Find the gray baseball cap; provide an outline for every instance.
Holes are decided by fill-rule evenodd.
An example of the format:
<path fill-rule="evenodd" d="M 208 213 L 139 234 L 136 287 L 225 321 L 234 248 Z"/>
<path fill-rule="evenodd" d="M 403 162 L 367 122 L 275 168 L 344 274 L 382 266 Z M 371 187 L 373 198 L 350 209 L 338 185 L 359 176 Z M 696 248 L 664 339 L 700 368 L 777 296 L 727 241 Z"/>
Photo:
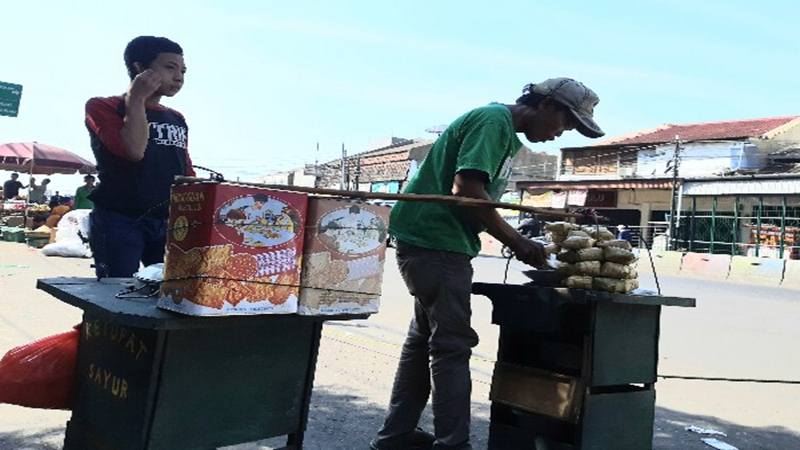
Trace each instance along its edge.
<path fill-rule="evenodd" d="M 534 93 L 550 97 L 569 108 L 577 120 L 577 130 L 586 137 L 597 138 L 605 134 L 593 118 L 593 109 L 599 101 L 597 94 L 583 84 L 571 78 L 560 77 L 548 79 L 540 83 L 527 85 L 523 93 Z"/>

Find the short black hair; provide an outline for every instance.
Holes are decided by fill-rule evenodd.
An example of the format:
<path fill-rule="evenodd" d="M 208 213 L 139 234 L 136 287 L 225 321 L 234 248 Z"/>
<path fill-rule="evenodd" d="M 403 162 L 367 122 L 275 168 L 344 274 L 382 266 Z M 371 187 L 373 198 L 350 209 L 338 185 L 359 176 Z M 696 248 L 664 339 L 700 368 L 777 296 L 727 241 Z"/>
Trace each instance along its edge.
<path fill-rule="evenodd" d="M 19 174 L 15 172 L 11 174 L 11 177 L 19 177 Z"/>
<path fill-rule="evenodd" d="M 541 102 L 548 98 L 546 95 L 536 93 L 532 92 L 526 92 L 516 100 L 516 104 L 522 104 L 533 108 L 537 108 Z"/>
<path fill-rule="evenodd" d="M 270 199 L 270 197 L 266 195 L 262 194 L 256 194 L 253 196 L 254 202 L 256 201 L 264 203 L 268 203 Z"/>
<path fill-rule="evenodd" d="M 139 36 L 130 41 L 127 45 L 124 54 L 124 60 L 130 78 L 133 79 L 138 73 L 133 64 L 137 62 L 147 67 L 155 60 L 159 53 L 173 53 L 183 55 L 183 51 L 179 44 L 165 37 L 145 36 Z"/>
<path fill-rule="evenodd" d="M 93 175 L 89 174 L 84 176 L 84 181 L 94 180 L 96 178 Z"/>
<path fill-rule="evenodd" d="M 553 104 L 557 105 L 558 109 L 568 113 L 576 124 L 580 123 L 568 106 L 546 95 L 533 92 L 533 84 L 528 84 L 523 89 L 523 95 L 519 97 L 516 101 L 517 104 L 522 104 L 534 108 L 538 108 L 543 101 L 550 99 Z"/>
<path fill-rule="evenodd" d="M 535 84 L 529 83 L 522 88 L 523 95 L 519 97 L 516 101 L 517 104 L 523 104 L 531 107 L 536 108 L 544 101 L 550 97 L 550 96 L 534 92 Z M 551 100 L 562 109 L 569 111 L 571 109 L 562 103 L 554 99 Z"/>

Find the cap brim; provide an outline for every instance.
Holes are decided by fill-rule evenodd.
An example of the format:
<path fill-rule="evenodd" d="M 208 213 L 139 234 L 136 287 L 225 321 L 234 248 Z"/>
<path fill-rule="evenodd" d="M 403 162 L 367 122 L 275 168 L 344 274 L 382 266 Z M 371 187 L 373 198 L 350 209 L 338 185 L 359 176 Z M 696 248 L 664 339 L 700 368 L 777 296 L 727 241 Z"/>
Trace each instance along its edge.
<path fill-rule="evenodd" d="M 590 138 L 598 138 L 604 136 L 605 134 L 596 122 L 590 117 L 579 113 L 575 109 L 570 109 L 576 119 L 577 123 L 577 130 L 583 135 Z"/>

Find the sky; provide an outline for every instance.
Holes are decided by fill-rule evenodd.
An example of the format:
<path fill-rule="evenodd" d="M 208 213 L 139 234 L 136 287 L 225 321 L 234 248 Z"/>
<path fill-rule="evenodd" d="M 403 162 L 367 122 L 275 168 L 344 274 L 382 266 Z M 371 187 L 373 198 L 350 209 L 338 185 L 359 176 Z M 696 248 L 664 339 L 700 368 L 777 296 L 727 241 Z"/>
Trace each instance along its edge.
<path fill-rule="evenodd" d="M 578 79 L 596 91 L 601 100 L 594 113 L 609 137 L 668 123 L 688 123 L 800 114 L 800 89 L 796 88 L 800 64 L 800 39 L 795 32 L 800 3 L 785 1 L 536 1 L 291 1 L 148 1 L 129 2 L 47 0 L 4 2 L 0 80 L 24 85 L 18 118 L 0 117 L 0 142 L 37 141 L 60 146 L 93 160 L 84 123 L 84 104 L 90 97 L 122 94 L 129 84 L 122 57 L 126 43 L 137 35 L 166 36 L 182 45 L 188 70 L 183 90 L 163 103 L 184 113 L 189 125 L 189 147 L 194 163 L 213 168 L 232 178 L 253 181 L 268 173 L 337 158 L 343 143 L 351 154 L 369 149 L 372 142 L 389 137 L 432 138 L 425 129 L 450 122 L 469 109 L 494 101 L 512 103 L 526 84 L 561 75 Z M 553 143 L 528 145 L 535 151 L 557 152 L 560 147 L 589 145 L 592 141 L 572 131 Z M 77 177 L 54 176 L 53 188 L 68 192 L 81 183 Z"/>

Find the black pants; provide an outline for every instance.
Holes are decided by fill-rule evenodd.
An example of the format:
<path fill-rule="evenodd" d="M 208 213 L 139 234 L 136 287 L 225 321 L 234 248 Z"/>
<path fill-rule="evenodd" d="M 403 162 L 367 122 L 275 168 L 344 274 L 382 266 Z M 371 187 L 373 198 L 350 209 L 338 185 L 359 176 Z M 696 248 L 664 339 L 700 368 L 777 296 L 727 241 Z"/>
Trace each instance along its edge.
<path fill-rule="evenodd" d="M 90 215 L 90 244 L 94 257 L 96 274 L 98 278 L 111 277 L 130 277 L 139 270 L 140 262 L 146 266 L 164 261 L 166 237 L 166 220 L 146 217 L 137 219 L 126 215 L 105 209 L 96 206 Z"/>
<path fill-rule="evenodd" d="M 471 312 L 470 302 L 473 271 L 469 255 L 424 249 L 400 242 L 397 246 L 397 261 L 404 280 L 415 301 L 414 313 L 403 348 L 393 387 L 388 416 L 374 443 L 381 449 L 403 448 L 403 442 L 417 426 L 421 414 L 432 391 L 434 420 L 435 448 L 468 448 L 470 424 L 471 382 L 469 363 L 472 348 L 478 344 L 478 336 L 470 326 Z"/>

